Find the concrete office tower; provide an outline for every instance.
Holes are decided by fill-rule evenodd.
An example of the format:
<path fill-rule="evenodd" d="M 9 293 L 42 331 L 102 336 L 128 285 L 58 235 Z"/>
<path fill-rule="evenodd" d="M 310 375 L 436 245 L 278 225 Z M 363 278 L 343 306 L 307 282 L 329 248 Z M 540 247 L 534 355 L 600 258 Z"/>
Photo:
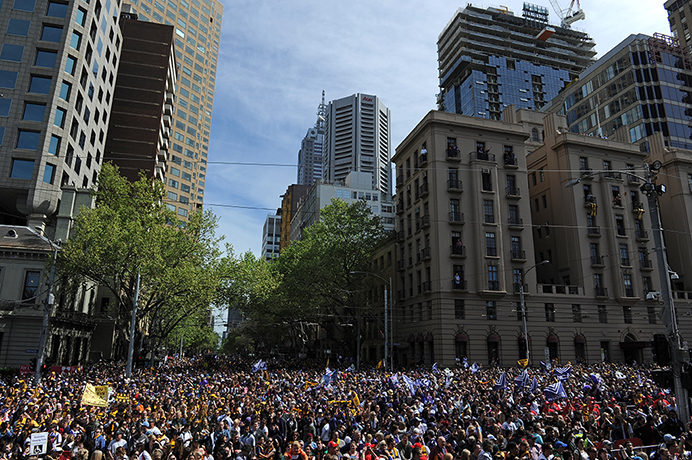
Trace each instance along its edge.
<path fill-rule="evenodd" d="M 580 74 L 579 79 L 557 97 L 546 110 L 566 116 L 567 128 L 572 132 L 606 137 L 639 144 L 644 152 L 649 150 L 647 136 L 660 131 L 669 146 L 692 150 L 692 64 L 688 51 L 675 38 L 659 34 L 652 36 L 637 34 L 628 37 L 608 52 L 592 66 Z"/>
<path fill-rule="evenodd" d="M 171 25 L 175 27 L 174 39 L 176 62 L 179 67 L 172 130 L 172 139 L 167 163 L 179 165 L 180 176 L 167 175 L 167 191 L 178 196 L 178 203 L 169 203 L 170 207 L 175 207 L 179 217 L 183 218 L 188 212 L 202 209 L 206 177 L 212 114 L 223 10 L 223 5 L 217 0 L 139 0 L 132 8 L 132 12 L 137 13 L 139 20 Z"/>
<path fill-rule="evenodd" d="M 280 212 L 274 215 L 268 215 L 263 228 L 262 241 L 262 254 L 267 261 L 271 260 L 279 256 L 280 250 L 281 218 Z"/>
<path fill-rule="evenodd" d="M 301 143 L 301 148 L 298 154 L 298 173 L 297 180 L 299 185 L 311 185 L 317 180 L 322 179 L 323 159 L 324 137 L 326 126 L 326 116 L 327 106 L 325 102 L 325 94 L 323 90 L 322 95 L 322 101 L 318 107 L 317 120 L 314 127 L 310 128 Z"/>
<path fill-rule="evenodd" d="M 61 194 L 61 186 L 72 184 L 78 187 L 91 187 L 96 180 L 103 158 L 122 38 L 115 19 L 119 17 L 119 3 L 111 0 L 76 1 L 65 3 L 48 0 L 9 0 L 0 4 L 0 151 L 0 222 L 25 224 L 32 228 L 45 226 L 56 213 Z"/>
<path fill-rule="evenodd" d="M 391 146 L 391 119 L 389 109 L 381 102 L 377 96 L 358 93 L 344 98 L 332 101 L 328 104 L 324 156 L 324 182 L 330 183 L 344 180 L 351 171 L 370 173 L 372 177 L 372 188 L 390 196 L 392 192 L 392 184 L 390 168 Z"/>
<path fill-rule="evenodd" d="M 281 250 L 290 245 L 290 229 L 291 221 L 297 210 L 300 201 L 306 196 L 309 191 L 311 186 L 305 185 L 293 184 L 289 186 L 284 194 L 279 197 L 282 199 L 280 208 L 282 218 L 281 223 L 280 250 Z"/>
<path fill-rule="evenodd" d="M 176 66 L 173 45 L 174 27 L 138 21 L 135 15 L 122 13 L 120 24 L 123 40 L 118 77 L 116 83 L 104 157 L 118 165 L 122 174 L 132 181 L 137 181 L 141 170 L 148 176 L 166 182 L 166 159 L 170 143 L 171 125 L 175 92 Z M 180 176 L 181 161 L 169 165 L 169 176 L 175 179 Z M 169 192 L 168 201 L 177 202 L 177 193 Z"/>
<path fill-rule="evenodd" d="M 692 45 L 692 36 L 689 27 L 688 20 L 692 20 L 692 4 L 687 0 L 667 0 L 664 4 L 665 9 L 667 10 L 671 33 L 676 38 L 680 41 L 683 47 L 687 47 L 689 49 Z"/>
<path fill-rule="evenodd" d="M 458 9 L 438 38 L 438 61 L 440 92 L 438 96 L 438 106 L 440 110 L 482 118 L 500 119 L 502 110 L 512 104 L 519 108 L 540 109 L 592 62 L 595 44 L 588 34 L 548 23 L 549 14 L 547 8 L 525 3 L 521 18 L 509 10 L 494 8 L 482 9 L 471 5 Z"/>

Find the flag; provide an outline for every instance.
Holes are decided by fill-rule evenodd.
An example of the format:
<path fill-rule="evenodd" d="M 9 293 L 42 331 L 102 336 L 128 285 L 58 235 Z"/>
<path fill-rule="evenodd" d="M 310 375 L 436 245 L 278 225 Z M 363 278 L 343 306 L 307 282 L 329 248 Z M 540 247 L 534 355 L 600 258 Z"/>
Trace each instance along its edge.
<path fill-rule="evenodd" d="M 99 407 L 108 407 L 108 386 L 95 386 L 91 384 L 87 383 L 85 387 L 84 392 L 82 396 L 82 405 L 87 405 Z"/>
<path fill-rule="evenodd" d="M 392 389 L 397 389 L 399 386 L 398 374 L 393 374 L 388 380 L 389 385 L 391 388 Z"/>
<path fill-rule="evenodd" d="M 538 385 L 536 376 L 534 375 L 531 385 L 530 390 L 531 393 L 535 393 L 538 389 Z"/>
<path fill-rule="evenodd" d="M 466 367 L 466 370 L 469 366 L 467 357 L 464 357 L 463 360 L 463 365 L 465 369 Z"/>
<path fill-rule="evenodd" d="M 435 373 L 439 373 L 437 362 L 435 362 L 432 366 L 432 372 Z"/>
<path fill-rule="evenodd" d="M 452 378 L 451 373 L 447 373 L 446 375 L 445 384 L 445 388 L 449 388 L 451 384 Z"/>
<path fill-rule="evenodd" d="M 559 381 L 549 386 L 544 389 L 544 395 L 548 401 L 554 401 L 558 399 L 565 398 L 568 396 L 563 386 L 561 381 Z"/>
<path fill-rule="evenodd" d="M 524 367 L 524 368 L 528 366 L 529 360 L 527 359 L 521 359 L 516 362 L 522 367 Z"/>
<path fill-rule="evenodd" d="M 260 359 L 258 362 L 253 365 L 252 370 L 254 372 L 261 371 L 259 370 L 266 371 L 267 367 L 265 362 L 262 362 L 264 361 Z"/>
<path fill-rule="evenodd" d="M 626 377 L 622 372 L 618 371 L 616 371 L 615 374 L 616 378 L 619 379 L 626 379 Z"/>
<path fill-rule="evenodd" d="M 384 368 L 384 360 L 380 360 L 382 361 L 379 361 L 376 367 L 376 369 L 380 369 Z"/>
<path fill-rule="evenodd" d="M 494 391 L 505 389 L 507 386 L 506 379 L 506 375 L 504 371 L 498 378 L 495 382 L 492 388 Z"/>
<path fill-rule="evenodd" d="M 530 377 L 527 370 L 525 369 L 519 376 L 515 377 L 514 382 L 518 387 L 522 389 L 529 385 Z"/>
<path fill-rule="evenodd" d="M 546 370 L 546 371 L 551 369 L 551 365 L 550 362 L 546 363 L 544 361 L 540 361 L 540 364 L 543 369 Z"/>
<path fill-rule="evenodd" d="M 570 366 L 566 366 L 562 368 L 555 368 L 554 372 L 557 379 L 560 380 L 566 380 L 570 378 L 571 376 L 571 372 L 572 370 Z"/>
<path fill-rule="evenodd" d="M 474 374 L 480 370 L 480 366 L 475 362 L 471 365 L 470 370 L 472 374 Z"/>
<path fill-rule="evenodd" d="M 402 375 L 402 378 L 404 382 L 407 386 L 412 395 L 415 394 L 415 385 L 413 381 L 408 376 L 404 375 Z"/>

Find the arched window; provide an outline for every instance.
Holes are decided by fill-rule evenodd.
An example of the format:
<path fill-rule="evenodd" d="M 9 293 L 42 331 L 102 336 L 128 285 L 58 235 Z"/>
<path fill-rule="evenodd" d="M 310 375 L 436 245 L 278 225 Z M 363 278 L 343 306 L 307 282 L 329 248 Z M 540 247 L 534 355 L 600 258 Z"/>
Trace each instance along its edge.
<path fill-rule="evenodd" d="M 499 352 L 500 338 L 497 333 L 491 333 L 487 338 L 488 363 L 489 364 L 499 364 Z"/>
<path fill-rule="evenodd" d="M 456 358 L 462 359 L 468 356 L 468 338 L 467 334 L 463 332 L 458 332 L 455 337 L 455 354 Z"/>
<path fill-rule="evenodd" d="M 557 335 L 553 333 L 548 335 L 546 341 L 546 345 L 549 351 L 549 360 L 558 359 L 558 353 L 559 339 Z"/>

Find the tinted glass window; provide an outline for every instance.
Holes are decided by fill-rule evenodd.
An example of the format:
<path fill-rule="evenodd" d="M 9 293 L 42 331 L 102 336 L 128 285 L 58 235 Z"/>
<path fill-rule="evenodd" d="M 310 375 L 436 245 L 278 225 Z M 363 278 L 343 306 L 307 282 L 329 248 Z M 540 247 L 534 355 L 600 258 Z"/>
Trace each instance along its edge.
<path fill-rule="evenodd" d="M 10 177 L 14 178 L 23 179 L 31 179 L 33 174 L 34 160 L 22 160 L 14 159 L 12 164 L 12 168 L 11 172 Z"/>
<path fill-rule="evenodd" d="M 56 42 L 57 43 L 61 41 L 62 29 L 61 27 L 50 26 L 48 25 L 44 25 L 42 31 L 41 40 L 52 42 Z"/>
<path fill-rule="evenodd" d="M 44 183 L 53 184 L 55 173 L 55 165 L 47 164 L 44 172 L 43 181 Z"/>
<path fill-rule="evenodd" d="M 35 61 L 35 65 L 41 67 L 54 68 L 57 58 L 57 52 L 52 51 L 48 51 L 38 50 Z"/>
<path fill-rule="evenodd" d="M 14 18 L 11 18 L 9 22 L 7 30 L 7 34 L 14 35 L 23 36 L 27 36 L 29 30 L 30 24 L 30 20 L 22 20 Z"/>
<path fill-rule="evenodd" d="M 50 2 L 48 6 L 47 15 L 53 17 L 65 18 L 67 14 L 68 8 L 67 4 L 58 3 L 54 2 Z"/>
<path fill-rule="evenodd" d="M 0 88 L 4 88 L 13 89 L 16 84 L 18 72 L 0 70 Z"/>
<path fill-rule="evenodd" d="M 35 76 L 32 75 L 29 90 L 29 92 L 34 93 L 44 94 L 48 94 L 50 90 L 51 84 L 51 78 Z"/>
<path fill-rule="evenodd" d="M 3 60 L 17 62 L 21 62 L 23 55 L 24 47 L 20 45 L 8 44 L 4 44 L 0 53 L 0 60 Z"/>
<path fill-rule="evenodd" d="M 23 116 L 23 120 L 35 121 L 42 122 L 44 117 L 46 107 L 44 104 L 26 103 L 24 112 Z"/>
<path fill-rule="evenodd" d="M 40 132 L 26 131 L 20 130 L 18 138 L 17 147 L 18 149 L 37 150 L 38 148 L 40 136 Z"/>
<path fill-rule="evenodd" d="M 35 4 L 35 0 L 15 0 L 14 3 L 13 8 L 17 10 L 30 11 L 34 11 Z"/>
<path fill-rule="evenodd" d="M 9 114 L 11 106 L 12 99 L 0 98 L 0 117 L 5 117 L 9 116 Z"/>
<path fill-rule="evenodd" d="M 52 154 L 57 156 L 59 153 L 60 146 L 61 142 L 61 138 L 55 135 L 52 135 L 51 138 L 48 151 Z"/>

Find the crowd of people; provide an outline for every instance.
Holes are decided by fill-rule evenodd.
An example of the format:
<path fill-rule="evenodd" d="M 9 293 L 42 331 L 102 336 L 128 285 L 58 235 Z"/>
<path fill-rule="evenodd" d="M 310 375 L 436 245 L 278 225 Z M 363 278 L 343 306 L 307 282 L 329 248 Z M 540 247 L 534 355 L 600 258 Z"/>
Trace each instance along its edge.
<path fill-rule="evenodd" d="M 679 420 L 673 393 L 656 385 L 648 368 L 605 363 L 587 366 L 566 366 L 560 369 L 487 369 L 466 363 L 454 369 L 429 368 L 395 373 L 376 370 L 305 368 L 305 364 L 273 361 L 255 363 L 238 358 L 212 357 L 205 359 L 169 359 L 162 367 L 137 370 L 130 379 L 124 378 L 122 366 L 102 365 L 87 367 L 68 374 L 49 374 L 37 388 L 30 379 L 17 378 L 0 383 L 0 451 L 3 459 L 108 460 L 616 460 L 668 460 L 692 457 L 692 434 L 690 420 Z M 82 404 L 82 394 L 87 383 L 112 388 L 106 408 Z M 48 433 L 47 449 L 39 454 L 31 450 L 31 433 Z M 561 392 L 547 391 L 559 383 Z"/>

